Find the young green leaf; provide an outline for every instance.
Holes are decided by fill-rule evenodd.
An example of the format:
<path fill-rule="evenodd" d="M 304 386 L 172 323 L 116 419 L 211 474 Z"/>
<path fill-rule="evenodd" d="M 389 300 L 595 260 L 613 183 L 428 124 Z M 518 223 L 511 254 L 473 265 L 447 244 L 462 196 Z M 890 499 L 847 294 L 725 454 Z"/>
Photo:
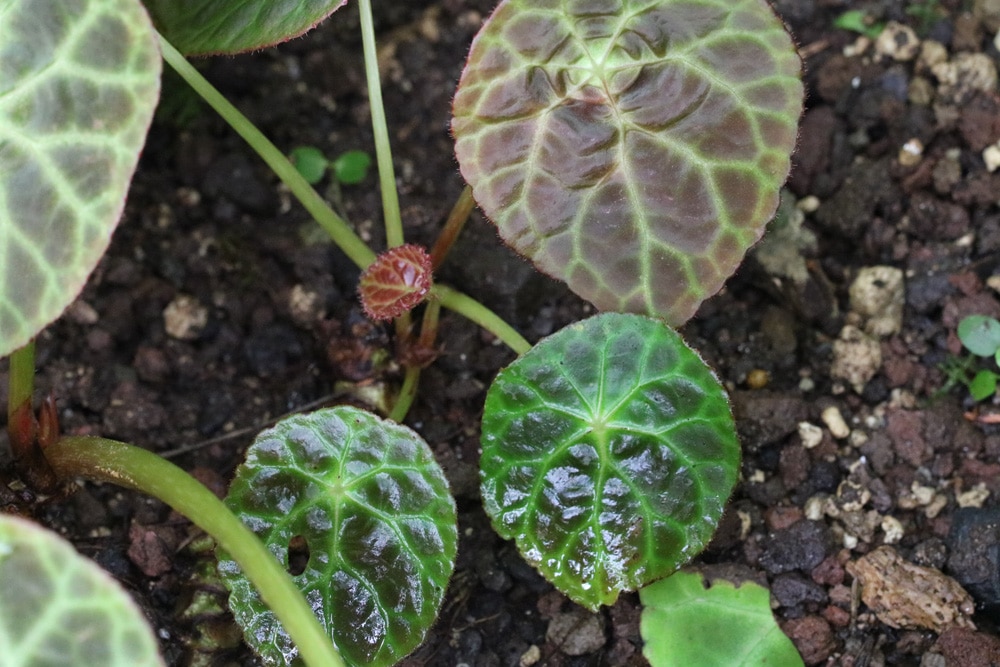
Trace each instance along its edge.
<path fill-rule="evenodd" d="M 337 157 L 333 163 L 333 168 L 335 176 L 338 182 L 345 185 L 354 185 L 359 183 L 366 177 L 372 162 L 371 156 L 366 152 L 359 150 L 352 150 L 344 153 Z"/>
<path fill-rule="evenodd" d="M 345 4 L 347 0 L 229 0 L 222 2 L 215 0 L 143 0 L 158 29 L 178 50 L 187 55 L 232 54 L 267 47 L 301 35 L 329 16 L 334 11 Z"/>
<path fill-rule="evenodd" d="M 640 629 L 644 642 L 643 653 L 653 667 L 803 667 L 803 661 L 791 641 L 776 624 L 771 610 L 769 591 L 757 584 L 746 582 L 737 587 L 729 582 L 717 580 L 711 587 L 706 588 L 700 574 L 679 572 L 640 590 L 640 597 L 643 607 Z"/>
<path fill-rule="evenodd" d="M 523 556 L 571 599 L 591 609 L 614 602 L 621 590 L 633 590 L 668 574 L 699 552 L 710 539 L 737 478 L 740 451 L 726 395 L 715 376 L 674 330 L 653 318 L 610 312 L 572 325 L 541 341 L 499 374 L 488 392 L 482 426 L 482 494 L 484 506 L 500 536 L 515 539 Z"/>
<path fill-rule="evenodd" d="M 994 318 L 981 315 L 970 315 L 960 321 L 957 328 L 957 334 L 961 342 L 969 351 L 978 356 L 987 357 L 994 356 L 1000 349 L 1000 323 Z"/>
<path fill-rule="evenodd" d="M 89 665 L 107 667 L 162 667 L 156 640 L 142 613 L 124 590 L 103 570 L 91 561 L 75 552 L 70 544 L 60 537 L 36 524 L 13 516 L 0 514 L 0 661 L 6 667 L 80 666 Z"/>
<path fill-rule="evenodd" d="M 73 301 L 106 248 L 122 213 L 126 194 L 157 102 L 161 62 L 152 25 L 138 0 L 94 0 L 68 3 L 60 0 L 8 0 L 0 5 L 0 358 L 25 344 Z"/>
<path fill-rule="evenodd" d="M 998 380 L 998 375 L 994 372 L 986 369 L 978 371 L 968 385 L 969 391 L 974 400 L 979 401 L 992 397 L 996 393 Z"/>
<path fill-rule="evenodd" d="M 509 245 L 602 310 L 622 310 L 659 316 L 676 326 L 691 317 L 700 302 L 717 291 L 761 234 L 777 207 L 779 188 L 788 174 L 803 97 L 799 58 L 788 34 L 765 0 L 503 0 L 475 39 L 455 98 L 453 128 L 461 173 L 472 186 L 476 200 Z"/>
<path fill-rule="evenodd" d="M 301 146 L 292 150 L 289 157 L 296 169 L 310 185 L 314 185 L 322 179 L 330 163 L 318 148 L 311 146 Z"/>
<path fill-rule="evenodd" d="M 412 430 L 353 407 L 339 407 L 292 417 L 261 433 L 247 452 L 246 462 L 238 469 L 226 502 L 281 561 L 287 564 L 295 544 L 300 543 L 308 559 L 294 578 L 328 629 L 339 652 L 350 665 L 380 666 L 393 664 L 416 647 L 433 622 L 454 565 L 457 542 L 456 511 L 443 474 L 427 445 Z M 269 665 L 289 665 L 297 653 L 290 640 L 233 561 L 220 553 L 220 573 L 232 591 L 230 605 L 249 642 Z"/>

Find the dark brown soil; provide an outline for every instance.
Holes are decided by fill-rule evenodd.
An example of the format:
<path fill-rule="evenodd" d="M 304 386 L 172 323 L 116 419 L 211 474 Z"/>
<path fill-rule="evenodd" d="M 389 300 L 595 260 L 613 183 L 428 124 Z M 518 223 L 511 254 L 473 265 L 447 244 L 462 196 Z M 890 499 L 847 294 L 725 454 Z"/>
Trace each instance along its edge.
<path fill-rule="evenodd" d="M 1000 140 L 1000 97 L 997 93 L 996 2 L 930 2 L 927 22 L 905 10 L 922 3 L 780 0 L 776 3 L 803 51 L 809 97 L 790 189 L 816 242 L 790 240 L 792 262 L 782 268 L 756 255 L 683 331 L 730 388 L 744 446 L 743 477 L 713 544 L 694 564 L 720 576 L 755 579 L 771 587 L 776 616 L 811 665 L 919 665 L 927 652 L 940 652 L 953 665 L 985 665 L 999 656 L 995 614 L 1000 605 L 1000 564 L 983 556 L 1000 552 L 996 512 L 1000 481 L 1000 409 L 993 400 L 976 406 L 960 384 L 947 391 L 943 365 L 962 351 L 953 330 L 961 317 L 973 313 L 1000 316 L 996 277 L 1000 263 L 1000 173 L 987 170 L 983 150 Z M 357 269 L 321 238 L 306 215 L 233 132 L 175 81 L 167 81 L 164 107 L 150 137 L 121 228 L 78 302 L 39 338 L 39 390 L 56 392 L 63 430 L 126 439 L 168 456 L 221 493 L 253 434 L 285 413 L 371 397 L 401 379 L 396 364 L 372 361 L 393 348 L 389 330 L 367 323 L 354 297 Z M 443 315 L 440 358 L 424 372 L 419 398 L 407 421 L 432 445 L 449 475 L 460 511 L 458 566 L 436 628 L 406 665 L 642 665 L 637 595 L 625 595 L 593 623 L 524 563 L 513 546 L 494 535 L 478 501 L 478 422 L 486 386 L 513 354 L 461 317 Z M 208 557 L 189 546 L 197 532 L 159 503 L 112 487 L 88 485 L 33 508 L 39 519 L 63 532 L 134 592 L 158 630 L 169 665 L 255 664 L 224 613 L 191 612 L 190 601 L 205 592 L 222 597 L 203 576 Z M 449 146 L 449 109 L 465 52 L 492 0 L 411 0 L 387 5 L 379 23 L 386 97 L 407 235 L 411 241 L 431 244 L 462 184 Z M 258 54 L 204 61 L 205 74 L 281 148 L 315 144 L 330 156 L 355 148 L 372 151 L 355 13 L 347 7 L 305 38 Z M 475 217 L 439 277 L 478 298 L 534 340 L 590 312 L 587 306 L 501 246 L 489 224 Z M 851 563 L 886 542 L 911 562 L 951 575 L 976 596 L 978 630 L 892 627 L 852 593 Z M 834 18 L 847 8 L 863 9 L 879 21 L 898 21 L 943 45 L 943 59 L 956 63 L 975 55 L 982 70 L 958 70 L 952 83 L 923 56 L 894 60 L 908 45 L 905 33 L 891 45 L 861 47 L 856 34 L 834 28 Z M 865 330 L 872 319 L 849 292 L 866 267 L 894 267 L 904 279 L 902 322 L 846 348 L 844 326 Z M 343 213 L 378 247 L 381 209 L 373 177 L 338 194 Z M 167 332 L 164 312 L 182 296 L 208 317 L 184 338 Z M 933 605 L 925 590 L 890 583 L 886 592 L 903 610 L 907 599 Z M 557 627 L 582 628 L 558 637 Z"/>

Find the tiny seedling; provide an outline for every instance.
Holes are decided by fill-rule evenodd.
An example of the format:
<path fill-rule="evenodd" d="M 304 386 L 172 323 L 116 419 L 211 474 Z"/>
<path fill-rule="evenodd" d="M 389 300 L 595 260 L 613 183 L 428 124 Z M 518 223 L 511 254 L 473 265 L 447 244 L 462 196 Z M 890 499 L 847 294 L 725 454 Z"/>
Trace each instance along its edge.
<path fill-rule="evenodd" d="M 682 324 L 732 274 L 774 213 L 789 167 L 802 105 L 801 64 L 786 29 L 764 0 L 502 0 L 476 36 L 456 94 L 452 127 L 461 172 L 468 184 L 430 250 L 405 243 L 379 80 L 370 0 L 358 2 L 388 251 L 377 256 L 311 186 L 331 166 L 337 184 L 361 181 L 368 164 L 351 152 L 329 163 L 316 149 L 297 149 L 291 161 L 193 69 L 182 54 L 232 53 L 266 46 L 300 34 L 344 4 L 344 0 L 284 4 L 248 0 L 232 11 L 211 0 L 81 0 L 6 0 L 0 10 L 0 242 L 8 267 L 0 291 L 0 354 L 12 354 L 8 429 L 20 476 L 41 488 L 77 477 L 123 485 L 161 498 L 214 538 L 235 616 L 266 665 L 389 665 L 416 647 L 433 622 L 456 557 L 455 508 L 440 469 L 421 437 L 401 424 L 416 393 L 422 366 L 433 362 L 440 308 L 466 315 L 520 355 L 489 387 L 482 425 L 482 498 L 496 530 L 563 593 L 592 610 L 673 573 L 707 544 L 738 476 L 739 447 L 726 395 L 715 375 L 671 327 Z M 369 317 L 393 321 L 406 374 L 387 419 L 346 406 L 288 418 L 256 438 L 224 504 L 177 466 L 140 448 L 100 437 L 60 436 L 52 402 L 36 416 L 32 408 L 35 335 L 71 303 L 108 245 L 157 102 L 162 58 L 246 140 L 362 272 L 358 293 Z M 477 202 L 509 245 L 603 311 L 532 345 L 480 302 L 432 278 Z M 295 548 L 309 555 L 294 579 L 287 570 Z"/>
<path fill-rule="evenodd" d="M 956 333 L 964 347 L 975 357 L 992 359 L 995 367 L 1000 365 L 1000 321 L 991 317 L 980 315 L 972 315 L 964 318 L 959 322 Z M 971 396 L 978 402 L 991 397 L 996 393 L 999 375 L 995 369 L 977 368 L 978 364 L 974 364 L 972 358 L 967 358 L 965 362 L 960 361 L 950 366 L 953 378 L 967 386 Z"/>
<path fill-rule="evenodd" d="M 311 186 L 320 182 L 329 170 L 336 183 L 343 185 L 356 185 L 362 182 L 368 174 L 372 161 L 371 157 L 368 153 L 358 150 L 352 150 L 341 154 L 332 161 L 328 160 L 321 150 L 313 146 L 302 146 L 292 150 L 289 157 L 299 172 Z"/>

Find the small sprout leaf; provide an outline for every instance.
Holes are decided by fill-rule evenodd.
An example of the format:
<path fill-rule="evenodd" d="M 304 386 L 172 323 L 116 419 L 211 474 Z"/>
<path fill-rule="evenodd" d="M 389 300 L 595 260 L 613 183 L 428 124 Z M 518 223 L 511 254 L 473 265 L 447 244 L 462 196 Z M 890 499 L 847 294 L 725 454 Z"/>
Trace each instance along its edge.
<path fill-rule="evenodd" d="M 737 478 L 740 451 L 727 398 L 714 374 L 674 331 L 659 321 L 636 315 L 608 313 L 576 323 L 543 340 L 498 374 L 488 393 L 482 427 L 482 495 L 485 508 L 500 536 L 515 539 L 522 555 L 571 599 L 590 609 L 614 602 L 622 590 L 634 590 L 671 573 L 699 552 L 710 539 Z"/>
<path fill-rule="evenodd" d="M 106 667 L 163 667 L 156 640 L 141 611 L 116 581 L 90 560 L 78 554 L 64 539 L 34 523 L 8 515 L 0 515 L 0 663 L 25 667 L 95 665 Z"/>
<path fill-rule="evenodd" d="M 246 462 L 238 469 L 226 502 L 292 573 L 296 582 L 330 632 L 337 649 L 350 665 L 380 666 L 393 665 L 418 645 L 434 620 L 453 569 L 457 543 L 456 510 L 445 479 L 428 446 L 412 430 L 353 407 L 337 407 L 286 419 L 260 434 L 248 450 Z M 220 552 L 219 571 L 231 591 L 230 604 L 247 640 L 268 665 L 290 665 L 297 653 L 289 638 L 232 559 Z"/>
<path fill-rule="evenodd" d="M 964 346 L 975 355 L 983 357 L 993 357 L 1000 349 L 1000 323 L 994 318 L 981 315 L 970 315 L 960 321 L 957 328 L 957 335 Z"/>
<path fill-rule="evenodd" d="M 375 261 L 362 272 L 359 283 L 359 296 L 367 316 L 375 320 L 386 320 L 395 318 L 410 310 L 423 301 L 429 292 L 432 284 L 432 269 L 430 256 L 422 247 L 412 244 L 407 244 L 390 249 L 378 256 Z"/>
<path fill-rule="evenodd" d="M 143 0 L 158 29 L 174 47 L 186 55 L 231 54 L 262 48 L 286 41 L 305 33 L 346 3 L 346 0 L 228 0 L 224 3 L 217 0 Z"/>
<path fill-rule="evenodd" d="M 372 162 L 371 156 L 366 152 L 359 150 L 352 150 L 344 153 L 337 157 L 333 163 L 333 168 L 335 176 L 338 182 L 345 185 L 355 185 L 361 183 L 367 175 Z"/>
<path fill-rule="evenodd" d="M 318 148 L 310 146 L 301 146 L 292 150 L 289 157 L 296 169 L 310 185 L 316 185 L 323 177 L 329 164 L 323 153 Z"/>
<path fill-rule="evenodd" d="M 652 667 L 773 667 L 803 667 L 803 661 L 789 638 L 781 631 L 773 617 L 768 589 L 748 581 L 737 587 L 728 581 L 717 580 L 707 589 L 699 573 L 679 572 L 640 590 L 640 599 L 643 606 L 640 629 L 644 644 L 643 652 Z"/>
<path fill-rule="evenodd" d="M 997 387 L 998 377 L 995 372 L 988 370 L 979 370 L 969 383 L 968 387 L 970 394 L 974 400 L 979 401 L 992 397 L 996 393 Z"/>
<path fill-rule="evenodd" d="M 0 358 L 22 346 L 61 314 L 77 295 L 106 249 L 123 210 L 125 198 L 158 98 L 161 61 L 154 30 L 141 4 L 133 0 L 92 0 L 84 3 L 58 0 L 8 0 L 0 4 Z"/>
<path fill-rule="evenodd" d="M 800 60 L 785 28 L 765 0 L 503 0 L 475 39 L 454 102 L 453 129 L 461 172 L 473 189 L 475 199 L 509 245 L 601 309 L 656 315 L 676 326 L 688 319 L 703 300 L 718 291 L 760 235 L 777 208 L 779 189 L 788 174 L 803 97 Z"/>

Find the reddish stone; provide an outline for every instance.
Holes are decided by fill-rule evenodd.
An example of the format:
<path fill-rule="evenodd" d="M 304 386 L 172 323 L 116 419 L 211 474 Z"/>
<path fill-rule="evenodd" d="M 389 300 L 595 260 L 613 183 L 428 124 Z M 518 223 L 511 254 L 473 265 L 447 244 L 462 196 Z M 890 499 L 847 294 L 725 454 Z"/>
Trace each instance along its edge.
<path fill-rule="evenodd" d="M 944 656 L 947 665 L 965 666 L 992 665 L 1000 664 L 1000 639 L 992 635 L 958 627 L 945 630 L 939 637 L 932 650 Z"/>
<path fill-rule="evenodd" d="M 921 466 L 929 460 L 933 453 L 923 437 L 923 412 L 895 409 L 887 412 L 886 425 L 886 431 L 892 441 L 898 457 L 916 467 Z"/>
<path fill-rule="evenodd" d="M 765 521 L 769 530 L 774 531 L 785 529 L 803 518 L 803 512 L 800 508 L 792 506 L 777 506 L 768 509 L 765 513 Z"/>
<path fill-rule="evenodd" d="M 832 626 L 838 628 L 846 627 L 850 622 L 851 617 L 849 612 L 836 605 L 828 605 L 822 612 L 822 616 Z"/>
<path fill-rule="evenodd" d="M 822 616 L 806 616 L 801 618 L 789 619 L 782 623 L 782 629 L 793 642 L 807 665 L 816 665 L 825 661 L 838 646 L 829 623 Z"/>
<path fill-rule="evenodd" d="M 829 586 L 835 586 L 843 583 L 845 576 L 845 572 L 844 568 L 838 559 L 837 555 L 833 555 L 828 557 L 812 570 L 811 576 L 814 581 L 819 584 Z"/>

